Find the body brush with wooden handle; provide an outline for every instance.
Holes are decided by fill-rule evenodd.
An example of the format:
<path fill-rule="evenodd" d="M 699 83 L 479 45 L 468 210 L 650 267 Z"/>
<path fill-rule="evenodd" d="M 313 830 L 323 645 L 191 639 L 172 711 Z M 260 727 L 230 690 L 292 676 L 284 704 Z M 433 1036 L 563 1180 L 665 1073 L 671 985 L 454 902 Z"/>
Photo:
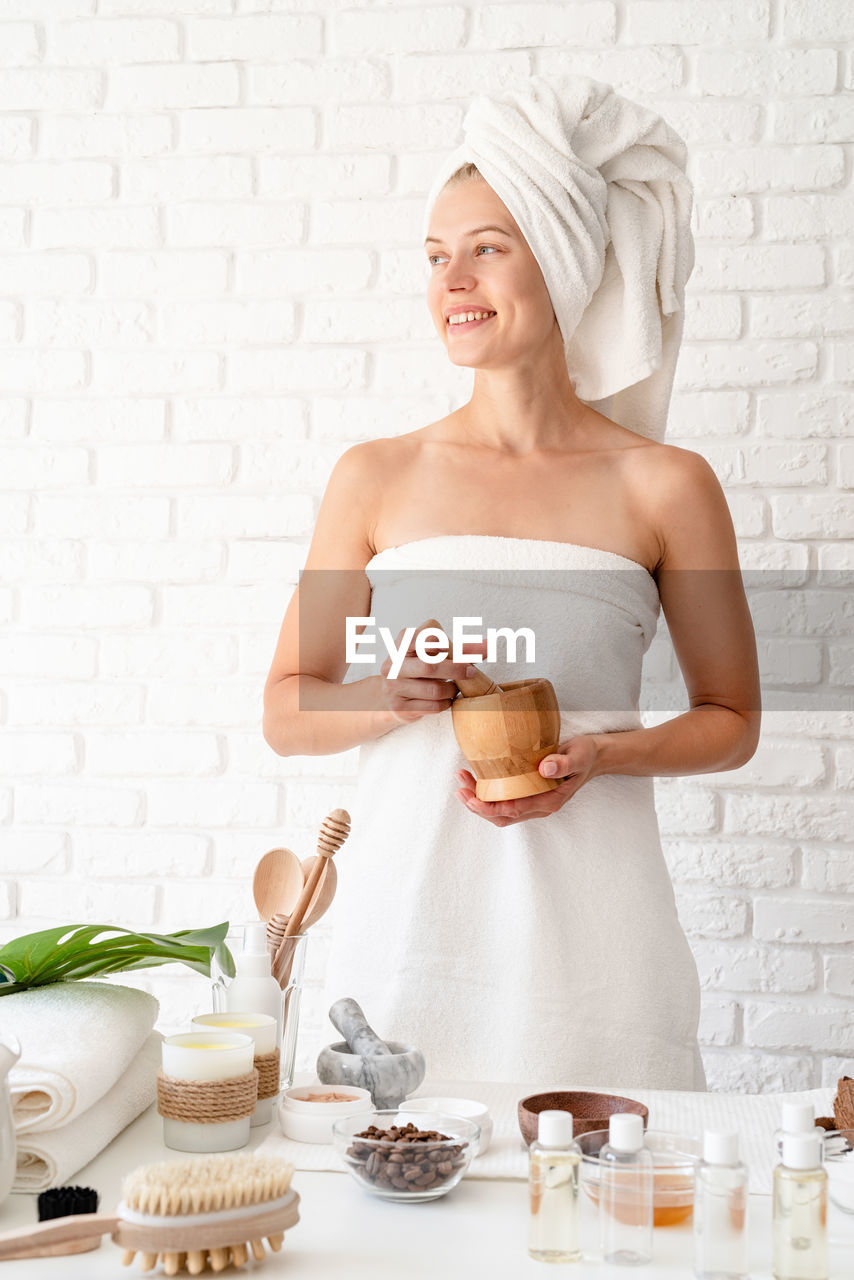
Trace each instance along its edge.
<path fill-rule="evenodd" d="M 170 1161 L 138 1167 L 123 1181 L 123 1198 L 114 1215 L 88 1212 L 54 1219 L 26 1228 L 0 1234 L 0 1260 L 55 1256 L 75 1251 L 65 1246 L 106 1233 L 125 1250 L 122 1261 L 127 1266 L 139 1253 L 142 1271 L 154 1270 L 159 1257 L 168 1276 L 183 1271 L 195 1276 L 209 1268 L 218 1273 L 230 1264 L 241 1267 L 251 1255 L 258 1261 L 265 1256 L 264 1236 L 273 1251 L 281 1249 L 284 1231 L 299 1222 L 299 1194 L 290 1188 L 294 1166 L 273 1157 L 247 1155 L 207 1155 L 184 1161 Z"/>

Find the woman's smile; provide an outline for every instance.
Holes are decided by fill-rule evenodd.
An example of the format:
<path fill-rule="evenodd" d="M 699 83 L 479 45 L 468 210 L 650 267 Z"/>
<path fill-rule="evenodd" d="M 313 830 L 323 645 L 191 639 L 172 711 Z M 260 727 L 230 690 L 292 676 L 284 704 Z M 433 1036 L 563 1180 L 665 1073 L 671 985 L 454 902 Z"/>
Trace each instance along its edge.
<path fill-rule="evenodd" d="M 488 323 L 496 316 L 494 312 L 493 314 L 484 318 L 461 322 L 456 320 L 447 324 L 446 328 L 449 333 L 454 333 L 471 330 L 481 325 Z"/>

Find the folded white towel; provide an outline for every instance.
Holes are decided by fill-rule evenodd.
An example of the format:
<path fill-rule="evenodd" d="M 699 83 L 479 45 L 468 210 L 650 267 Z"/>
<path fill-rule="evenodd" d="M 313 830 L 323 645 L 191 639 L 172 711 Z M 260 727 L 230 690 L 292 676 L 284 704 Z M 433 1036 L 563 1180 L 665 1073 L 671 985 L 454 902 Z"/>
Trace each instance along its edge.
<path fill-rule="evenodd" d="M 462 164 L 472 161 L 518 223 L 541 269 L 562 334 L 567 365 L 579 398 L 625 427 L 653 439 L 663 439 L 684 320 L 684 292 L 695 261 L 691 229 L 692 185 L 685 172 L 687 151 L 683 140 L 659 114 L 614 92 L 612 86 L 581 75 L 551 81 L 532 75 L 522 86 L 494 98 L 479 96 L 472 101 L 463 120 L 464 141 L 442 164 L 427 197 L 422 234 L 428 234 L 431 209 L 444 183 Z"/>
<path fill-rule="evenodd" d="M 128 1067 L 153 1028 L 160 1005 L 149 993 L 111 983 L 88 981 L 75 981 L 52 984 L 0 997 L 0 1025 L 19 1039 L 23 1055 L 10 1074 L 14 1124 L 19 1134 L 57 1129 L 86 1111 L 110 1090 Z"/>
<path fill-rule="evenodd" d="M 86 1111 L 56 1131 L 18 1136 L 17 1169 L 12 1191 L 34 1194 L 54 1185 L 60 1185 L 98 1155 L 116 1136 L 155 1100 L 157 1072 L 160 1063 L 162 1038 L 155 1030 L 148 1035 L 126 1071 L 103 1097 Z"/>

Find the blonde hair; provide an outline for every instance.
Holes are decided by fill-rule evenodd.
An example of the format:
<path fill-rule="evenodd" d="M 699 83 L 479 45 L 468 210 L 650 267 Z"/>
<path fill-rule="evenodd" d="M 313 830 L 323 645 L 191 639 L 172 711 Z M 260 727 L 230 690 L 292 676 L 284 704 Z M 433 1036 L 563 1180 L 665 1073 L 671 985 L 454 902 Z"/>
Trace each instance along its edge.
<path fill-rule="evenodd" d="M 442 189 L 458 185 L 465 181 L 476 179 L 485 180 L 475 164 L 472 162 L 467 162 L 457 169 L 445 183 Z"/>

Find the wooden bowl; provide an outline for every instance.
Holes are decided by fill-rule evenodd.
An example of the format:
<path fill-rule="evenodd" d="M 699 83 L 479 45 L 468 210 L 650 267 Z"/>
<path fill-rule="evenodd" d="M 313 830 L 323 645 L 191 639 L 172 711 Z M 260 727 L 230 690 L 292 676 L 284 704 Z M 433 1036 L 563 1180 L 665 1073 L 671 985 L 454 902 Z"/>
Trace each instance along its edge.
<path fill-rule="evenodd" d="M 538 771 L 538 763 L 558 747 L 560 735 L 560 713 L 554 688 L 547 679 L 528 679 L 505 684 L 500 692 L 477 697 L 457 697 L 451 706 L 453 726 L 457 741 L 476 779 L 477 799 L 488 801 L 511 799 L 547 792 L 559 785 L 556 780 L 542 777 Z"/>
<path fill-rule="evenodd" d="M 517 1111 L 520 1130 L 527 1146 L 537 1138 L 539 1112 L 546 1110 L 561 1110 L 570 1112 L 573 1117 L 573 1137 L 597 1130 L 608 1130 L 610 1115 L 620 1113 L 631 1113 L 641 1115 L 645 1129 L 648 1121 L 648 1108 L 643 1104 L 622 1096 L 591 1092 L 556 1091 L 531 1095 L 519 1101 Z"/>

